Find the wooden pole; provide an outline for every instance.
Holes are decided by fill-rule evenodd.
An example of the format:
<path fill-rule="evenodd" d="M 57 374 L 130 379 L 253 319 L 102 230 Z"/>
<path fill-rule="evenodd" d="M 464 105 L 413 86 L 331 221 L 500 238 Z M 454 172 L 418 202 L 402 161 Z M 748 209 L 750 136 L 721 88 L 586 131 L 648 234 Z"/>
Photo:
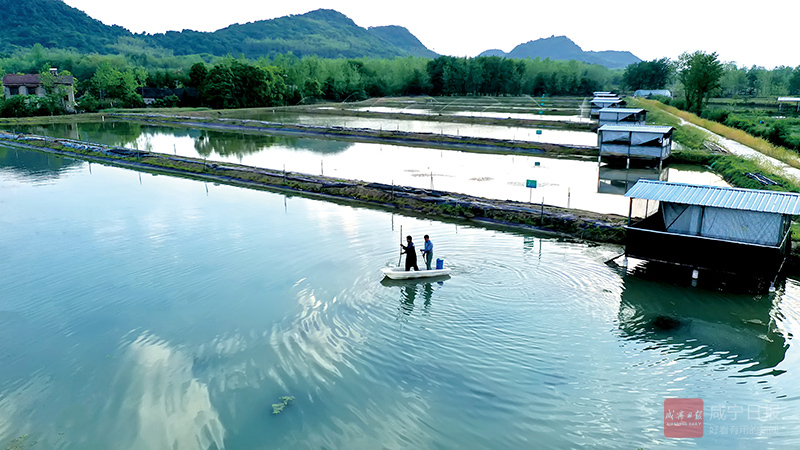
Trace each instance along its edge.
<path fill-rule="evenodd" d="M 540 226 L 543 226 L 543 220 L 544 202 L 544 198 L 542 198 L 540 214 Z"/>
<path fill-rule="evenodd" d="M 402 224 L 400 227 L 400 242 L 401 248 L 397 266 L 400 267 L 400 263 L 402 259 L 402 249 L 403 237 L 402 239 L 403 234 L 402 229 Z"/>

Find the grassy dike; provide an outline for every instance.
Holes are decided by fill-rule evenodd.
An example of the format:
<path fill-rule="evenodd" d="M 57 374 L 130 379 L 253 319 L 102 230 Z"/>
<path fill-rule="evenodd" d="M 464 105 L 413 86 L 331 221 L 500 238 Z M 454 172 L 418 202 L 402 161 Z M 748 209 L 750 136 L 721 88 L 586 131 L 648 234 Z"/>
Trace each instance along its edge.
<path fill-rule="evenodd" d="M 205 129 L 251 133 L 322 138 L 360 142 L 395 142 L 401 145 L 495 153 L 523 153 L 559 156 L 597 156 L 597 147 L 574 146 L 523 141 L 409 132 L 401 131 L 312 126 L 261 121 L 245 119 L 149 114 L 114 113 L 107 115 L 115 120 L 127 120 L 154 126 L 184 127 L 194 129 Z"/>
<path fill-rule="evenodd" d="M 157 174 L 164 174 L 237 186 L 326 199 L 353 202 L 435 218 L 448 218 L 465 219 L 475 222 L 519 227 L 592 241 L 622 244 L 624 240 L 627 218 L 549 206 L 491 199 L 439 191 L 350 180 L 280 171 L 227 163 L 210 163 L 200 159 L 112 147 L 89 143 L 38 136 L 20 135 L 0 132 L 0 144 L 39 151 Z"/>
<path fill-rule="evenodd" d="M 52 152 L 66 156 L 155 173 L 160 173 L 240 186 L 355 202 L 434 217 L 466 219 L 477 222 L 488 222 L 556 233 L 594 241 L 620 244 L 624 242 L 626 218 L 547 206 L 543 209 L 526 203 L 502 201 L 442 192 L 292 173 L 288 173 L 232 164 L 211 164 L 199 159 L 127 150 L 128 154 L 114 152 L 112 148 L 86 143 L 79 143 L 83 148 L 65 147 L 73 141 L 39 137 L 30 137 L 7 134 L 1 138 L 6 144 Z M 481 139 L 431 134 L 339 128 L 313 127 L 248 120 L 207 117 L 120 113 L 110 115 L 117 120 L 128 120 L 155 125 L 224 130 L 256 134 L 277 134 L 373 142 L 396 142 L 400 144 L 503 154 L 535 153 L 556 157 L 597 157 L 597 148 L 573 147 L 494 139 Z M 670 161 L 708 167 L 734 187 L 800 192 L 797 181 L 776 174 L 754 161 L 728 154 L 711 153 L 702 146 L 706 135 L 697 129 L 677 123 L 664 123 L 684 129 L 686 133 L 675 132 L 676 139 L 688 150 L 673 151 Z M 747 176 L 749 172 L 761 173 L 778 182 L 778 186 L 765 186 Z M 663 116 L 664 120 L 678 120 L 664 111 L 657 110 L 656 116 Z M 795 242 L 793 252 L 800 257 L 800 242 Z M 794 223 L 794 236 L 800 236 L 800 224 Z M 35 123 L 37 119 L 27 119 L 18 123 Z M 6 125 L 13 125 L 14 121 L 5 120 Z"/>
<path fill-rule="evenodd" d="M 634 103 L 639 107 L 645 108 L 651 111 L 662 111 L 693 124 L 699 126 L 719 135 L 747 146 L 763 154 L 776 159 L 796 168 L 800 168 L 800 155 L 793 151 L 786 148 L 774 145 L 764 139 L 749 134 L 745 131 L 729 127 L 721 123 L 701 118 L 694 114 L 664 104 L 655 100 L 650 100 L 637 98 Z"/>

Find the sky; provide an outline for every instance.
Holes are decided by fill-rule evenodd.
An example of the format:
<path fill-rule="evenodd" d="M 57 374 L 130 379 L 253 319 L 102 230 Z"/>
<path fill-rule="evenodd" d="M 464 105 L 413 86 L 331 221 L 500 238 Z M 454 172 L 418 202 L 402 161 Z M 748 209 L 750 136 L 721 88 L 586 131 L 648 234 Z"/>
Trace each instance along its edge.
<path fill-rule="evenodd" d="M 107 24 L 115 24 L 137 33 L 156 33 L 174 30 L 214 31 L 235 23 L 244 23 L 303 13 L 322 8 L 338 10 L 362 27 L 397 25 L 405 27 L 430 49 L 444 55 L 473 57 L 485 50 L 497 48 L 507 52 L 519 44 L 541 38 L 566 35 L 584 50 L 626 50 L 646 61 L 665 57 L 675 59 L 682 53 L 696 51 L 717 52 L 721 61 L 749 67 L 755 65 L 769 68 L 800 65 L 800 33 L 794 20 L 800 13 L 800 2 L 796 0 L 764 0 L 746 3 L 717 0 L 674 0 L 666 2 L 619 0 L 544 0 L 472 2 L 459 2 L 435 0 L 403 0 L 390 3 L 360 0 L 295 0 L 282 2 L 243 0 L 212 1 L 206 0 L 139 0 L 121 7 L 116 3 L 105 0 L 64 0 L 68 4 Z"/>

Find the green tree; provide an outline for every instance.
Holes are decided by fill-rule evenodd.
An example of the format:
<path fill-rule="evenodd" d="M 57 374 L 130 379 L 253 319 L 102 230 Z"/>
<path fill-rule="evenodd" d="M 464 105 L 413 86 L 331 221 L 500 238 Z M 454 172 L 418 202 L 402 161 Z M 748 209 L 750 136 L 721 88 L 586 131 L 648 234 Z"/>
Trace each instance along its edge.
<path fill-rule="evenodd" d="M 700 116 L 704 107 L 711 95 L 721 87 L 720 81 L 723 71 L 723 67 L 717 57 L 717 53 L 706 54 L 700 50 L 690 54 L 686 52 L 680 56 L 678 62 L 678 76 L 684 87 L 687 109 Z"/>
<path fill-rule="evenodd" d="M 800 65 L 793 70 L 793 71 L 789 79 L 788 86 L 789 93 L 792 95 L 800 94 Z"/>
<path fill-rule="evenodd" d="M 657 59 L 659 60 L 648 61 L 644 61 L 627 66 L 622 79 L 625 86 L 632 90 L 643 89 L 664 89 L 669 82 L 673 72 L 673 67 L 671 61 L 667 58 Z"/>
<path fill-rule="evenodd" d="M 103 62 L 93 76 L 89 81 L 87 91 L 102 102 L 105 100 L 109 106 L 114 106 L 126 108 L 139 107 L 144 105 L 143 99 L 136 91 L 142 84 L 147 75 L 146 71 L 128 69 L 123 72 L 113 67 L 109 63 Z"/>
<path fill-rule="evenodd" d="M 201 62 L 199 62 L 192 65 L 189 71 L 189 79 L 186 83 L 187 86 L 192 87 L 198 88 L 204 83 L 206 78 L 208 74 L 208 70 L 205 64 Z"/>
<path fill-rule="evenodd" d="M 283 77 L 276 67 L 258 67 L 245 62 L 229 58 L 214 66 L 208 73 L 203 84 L 200 89 L 201 96 L 208 105 L 216 109 L 263 107 L 283 104 L 284 100 L 288 94 L 288 89 Z"/>

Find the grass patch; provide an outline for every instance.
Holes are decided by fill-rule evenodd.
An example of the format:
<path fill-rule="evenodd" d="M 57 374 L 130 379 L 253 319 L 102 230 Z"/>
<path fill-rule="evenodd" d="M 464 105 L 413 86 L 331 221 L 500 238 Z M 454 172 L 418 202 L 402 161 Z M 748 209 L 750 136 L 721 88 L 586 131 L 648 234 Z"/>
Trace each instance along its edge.
<path fill-rule="evenodd" d="M 637 99 L 641 107 L 648 107 L 648 116 L 650 116 L 651 111 L 660 110 L 668 113 L 699 126 L 719 135 L 732 140 L 749 147 L 763 154 L 776 159 L 796 168 L 800 168 L 800 158 L 797 153 L 783 147 L 776 146 L 763 139 L 751 135 L 742 130 L 729 127 L 717 122 L 701 118 L 691 113 L 680 110 L 674 107 L 665 105 L 655 100 Z"/>
<path fill-rule="evenodd" d="M 706 132 L 693 126 L 685 124 L 677 117 L 663 110 L 652 108 L 650 104 L 639 98 L 633 98 L 628 101 L 630 107 L 647 108 L 647 120 L 648 124 L 657 125 L 671 126 L 675 128 L 673 135 L 674 141 L 686 149 L 700 151 L 705 149 L 704 144 L 710 137 Z"/>
<path fill-rule="evenodd" d="M 795 192 L 800 192 L 800 187 L 792 180 L 774 173 L 774 170 L 767 170 L 756 161 L 739 157 L 732 155 L 718 155 L 713 157 L 711 168 L 730 184 L 736 187 L 764 190 Z M 780 186 L 766 186 L 747 176 L 746 173 L 761 173 L 780 184 Z"/>

